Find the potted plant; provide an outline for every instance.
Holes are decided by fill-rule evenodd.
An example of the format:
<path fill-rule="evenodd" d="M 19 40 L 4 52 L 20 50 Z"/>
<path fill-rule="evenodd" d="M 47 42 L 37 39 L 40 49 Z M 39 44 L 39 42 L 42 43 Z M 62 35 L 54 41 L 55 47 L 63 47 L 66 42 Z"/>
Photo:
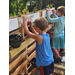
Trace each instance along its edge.
<path fill-rule="evenodd" d="M 22 37 L 21 33 L 17 33 L 19 34 L 14 34 L 9 36 L 9 44 L 12 46 L 10 47 L 16 48 L 20 47 L 22 41 Z"/>

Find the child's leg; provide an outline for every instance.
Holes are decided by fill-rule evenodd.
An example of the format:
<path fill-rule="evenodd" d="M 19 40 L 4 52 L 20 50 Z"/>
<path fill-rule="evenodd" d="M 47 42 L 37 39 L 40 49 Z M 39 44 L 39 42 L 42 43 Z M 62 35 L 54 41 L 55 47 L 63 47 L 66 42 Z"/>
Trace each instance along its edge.
<path fill-rule="evenodd" d="M 60 47 L 64 50 L 60 53 L 65 53 L 65 39 L 64 35 L 60 37 Z"/>
<path fill-rule="evenodd" d="M 52 48 L 55 53 L 59 59 L 60 56 L 59 54 L 60 48 L 60 38 L 58 36 L 57 38 L 53 38 L 52 41 Z"/>
<path fill-rule="evenodd" d="M 54 49 L 53 47 L 53 50 L 59 59 L 60 58 L 61 58 L 59 54 L 59 53 L 58 49 Z M 60 50 L 60 49 L 59 48 L 59 50 Z"/>
<path fill-rule="evenodd" d="M 54 62 L 52 63 L 51 64 L 47 66 L 43 66 L 44 74 L 45 75 L 52 75 L 52 74 L 54 71 Z"/>
<path fill-rule="evenodd" d="M 60 48 L 56 50 L 59 52 L 60 50 Z"/>

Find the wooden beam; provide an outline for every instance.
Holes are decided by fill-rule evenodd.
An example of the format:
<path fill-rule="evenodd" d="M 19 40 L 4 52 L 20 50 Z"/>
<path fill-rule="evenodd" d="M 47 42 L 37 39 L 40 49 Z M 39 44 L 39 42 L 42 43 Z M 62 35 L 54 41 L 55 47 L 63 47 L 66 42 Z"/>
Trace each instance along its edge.
<path fill-rule="evenodd" d="M 30 66 L 26 69 L 28 70 L 32 65 L 31 63 Z"/>
<path fill-rule="evenodd" d="M 31 72 L 27 74 L 30 75 L 34 75 L 34 74 L 39 67 L 35 68 L 33 68 Z"/>
<path fill-rule="evenodd" d="M 20 71 L 21 73 L 23 69 L 31 60 L 31 59 L 35 57 L 36 53 L 35 51 L 27 58 L 29 59 L 26 59 L 15 71 L 10 75 L 16 75 L 20 73 Z"/>
<path fill-rule="evenodd" d="M 9 35 L 18 34 L 19 32 L 19 30 L 15 30 L 17 31 L 14 31 L 10 33 L 9 34 Z"/>
<path fill-rule="evenodd" d="M 22 43 L 20 47 L 12 50 L 10 51 L 9 51 L 11 58 L 12 58 L 20 52 L 30 44 L 35 41 L 34 39 L 30 38 L 28 39 Z"/>
<path fill-rule="evenodd" d="M 54 69 L 54 74 L 64 75 L 64 71 L 56 69 Z"/>
<path fill-rule="evenodd" d="M 32 45 L 25 51 L 19 56 L 11 63 L 10 63 L 9 67 L 9 71 L 10 71 L 22 60 L 25 56 L 31 52 L 32 52 L 32 51 L 35 47 L 36 44 L 35 43 Z"/>
<path fill-rule="evenodd" d="M 21 25 L 20 32 L 23 37 L 23 41 L 25 39 L 24 36 L 24 27 L 22 26 Z"/>
<path fill-rule="evenodd" d="M 61 70 L 65 70 L 65 67 L 61 65 L 55 64 L 54 63 L 54 68 L 61 69 Z"/>

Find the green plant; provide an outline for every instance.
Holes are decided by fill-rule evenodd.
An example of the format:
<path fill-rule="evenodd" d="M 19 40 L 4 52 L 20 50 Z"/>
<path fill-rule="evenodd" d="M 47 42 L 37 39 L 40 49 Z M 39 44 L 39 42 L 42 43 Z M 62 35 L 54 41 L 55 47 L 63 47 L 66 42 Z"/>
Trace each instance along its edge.
<path fill-rule="evenodd" d="M 18 16 L 21 17 L 22 16 L 21 12 L 18 12 Z"/>
<path fill-rule="evenodd" d="M 29 0 L 9 0 L 9 17 L 11 17 L 17 15 L 18 15 L 18 14 L 19 10 L 18 12 L 19 9 L 23 10 L 25 8 L 26 4 Z M 12 14 L 11 15 L 11 13 L 12 13 Z M 15 14 L 14 15 L 14 13 L 15 13 Z"/>
<path fill-rule="evenodd" d="M 52 8 L 54 4 L 50 4 L 50 6 L 48 3 L 47 8 Z"/>
<path fill-rule="evenodd" d="M 47 8 L 50 8 L 49 4 L 48 3 Z"/>
<path fill-rule="evenodd" d="M 25 9 L 22 10 L 24 11 L 22 11 L 24 15 L 28 13 L 29 13 L 29 11 L 27 7 L 27 5 Z"/>
<path fill-rule="evenodd" d="M 54 4 L 50 4 L 51 9 L 52 8 Z"/>
<path fill-rule="evenodd" d="M 36 6 L 39 11 L 42 7 L 42 0 L 36 0 Z"/>
<path fill-rule="evenodd" d="M 22 36 L 20 32 L 16 35 L 16 39 L 20 40 L 19 39 L 21 36 L 22 38 Z"/>
<path fill-rule="evenodd" d="M 18 16 L 21 17 L 22 15 L 21 10 L 19 8 Z"/>
<path fill-rule="evenodd" d="M 14 15 L 11 13 L 10 12 L 9 17 L 12 17 Z"/>
<path fill-rule="evenodd" d="M 35 8 L 34 6 L 33 12 L 36 12 L 37 10 L 36 6 Z"/>

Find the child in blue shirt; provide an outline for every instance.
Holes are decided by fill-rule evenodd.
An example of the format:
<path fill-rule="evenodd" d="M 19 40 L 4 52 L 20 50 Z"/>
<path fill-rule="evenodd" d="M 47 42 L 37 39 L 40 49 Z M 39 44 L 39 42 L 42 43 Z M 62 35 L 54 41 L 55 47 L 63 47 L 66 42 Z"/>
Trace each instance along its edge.
<path fill-rule="evenodd" d="M 23 19 L 24 29 L 25 33 L 30 37 L 36 40 L 36 65 L 39 66 L 43 66 L 44 74 L 45 75 L 52 75 L 52 74 L 54 71 L 54 64 L 53 53 L 50 46 L 50 40 L 49 36 L 44 30 L 48 27 L 48 23 L 47 19 L 46 19 L 42 17 L 37 18 L 34 23 L 35 27 L 35 29 L 33 28 L 32 23 L 33 22 L 29 21 L 30 23 L 30 27 L 32 31 L 32 32 L 29 31 L 27 25 L 27 19 L 26 15 L 23 15 Z"/>
<path fill-rule="evenodd" d="M 49 17 L 48 9 L 46 9 L 46 12 L 47 12 L 47 18 L 49 22 L 53 22 L 54 23 L 54 35 L 52 39 L 52 47 L 54 52 L 55 52 L 56 56 L 61 59 L 60 55 L 59 55 L 60 48 L 63 48 L 65 50 L 65 38 L 64 37 L 65 18 L 64 18 L 64 14 L 65 14 L 65 7 L 64 6 L 61 6 L 57 8 L 57 15 L 55 14 L 55 10 L 51 12 L 53 12 L 53 15 L 55 18 L 51 18 Z M 59 15 L 57 16 L 57 15 Z M 60 16 L 58 17 L 58 16 Z"/>

